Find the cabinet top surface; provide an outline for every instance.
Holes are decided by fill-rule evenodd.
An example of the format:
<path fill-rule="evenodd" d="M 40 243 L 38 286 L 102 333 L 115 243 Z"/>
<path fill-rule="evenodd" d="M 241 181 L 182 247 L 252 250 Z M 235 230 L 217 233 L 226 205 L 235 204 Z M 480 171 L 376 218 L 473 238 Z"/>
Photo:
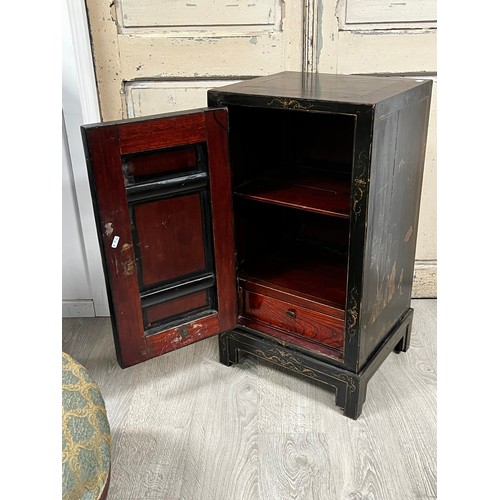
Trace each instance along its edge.
<path fill-rule="evenodd" d="M 293 99 L 304 99 L 374 105 L 391 97 L 405 92 L 428 82 L 424 79 L 416 79 L 397 77 L 367 76 L 359 75 L 339 75 L 315 73 L 287 72 L 283 72 L 269 75 L 214 89 L 210 92 L 265 96 L 272 96 Z"/>

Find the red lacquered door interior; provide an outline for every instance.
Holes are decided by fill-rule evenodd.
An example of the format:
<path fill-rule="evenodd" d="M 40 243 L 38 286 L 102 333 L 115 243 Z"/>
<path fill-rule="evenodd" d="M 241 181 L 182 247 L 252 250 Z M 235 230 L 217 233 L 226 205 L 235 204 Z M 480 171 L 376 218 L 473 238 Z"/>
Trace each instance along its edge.
<path fill-rule="evenodd" d="M 231 188 L 227 136 L 227 111 L 223 108 L 180 113 L 82 127 L 99 236 L 105 271 L 118 360 L 123 368 L 232 328 L 236 323 L 236 303 L 233 222 L 231 214 Z"/>

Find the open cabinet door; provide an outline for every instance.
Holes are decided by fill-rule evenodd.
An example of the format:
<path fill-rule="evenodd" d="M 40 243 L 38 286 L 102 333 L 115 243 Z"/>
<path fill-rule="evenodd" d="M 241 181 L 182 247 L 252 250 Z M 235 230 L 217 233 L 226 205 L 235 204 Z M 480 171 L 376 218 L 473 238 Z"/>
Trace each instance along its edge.
<path fill-rule="evenodd" d="M 117 356 L 121 366 L 126 367 L 230 329 L 236 325 L 236 288 L 231 190 L 227 134 L 227 110 L 214 108 L 138 119 L 83 126 L 82 129 L 110 305 Z"/>

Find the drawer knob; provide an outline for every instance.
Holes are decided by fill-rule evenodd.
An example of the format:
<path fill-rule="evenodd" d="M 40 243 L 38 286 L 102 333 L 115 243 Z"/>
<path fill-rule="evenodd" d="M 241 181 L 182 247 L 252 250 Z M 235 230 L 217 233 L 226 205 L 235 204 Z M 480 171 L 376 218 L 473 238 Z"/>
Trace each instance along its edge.
<path fill-rule="evenodd" d="M 293 309 L 288 309 L 285 314 L 291 318 L 294 319 L 296 319 L 296 311 Z"/>

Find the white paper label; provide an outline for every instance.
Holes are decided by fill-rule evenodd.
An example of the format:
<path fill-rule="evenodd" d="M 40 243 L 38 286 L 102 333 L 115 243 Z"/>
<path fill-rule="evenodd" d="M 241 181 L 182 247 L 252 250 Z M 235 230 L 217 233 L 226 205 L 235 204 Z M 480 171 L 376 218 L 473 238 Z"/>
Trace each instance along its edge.
<path fill-rule="evenodd" d="M 115 236 L 113 239 L 111 247 L 113 248 L 117 248 L 120 238 L 119 236 Z"/>

